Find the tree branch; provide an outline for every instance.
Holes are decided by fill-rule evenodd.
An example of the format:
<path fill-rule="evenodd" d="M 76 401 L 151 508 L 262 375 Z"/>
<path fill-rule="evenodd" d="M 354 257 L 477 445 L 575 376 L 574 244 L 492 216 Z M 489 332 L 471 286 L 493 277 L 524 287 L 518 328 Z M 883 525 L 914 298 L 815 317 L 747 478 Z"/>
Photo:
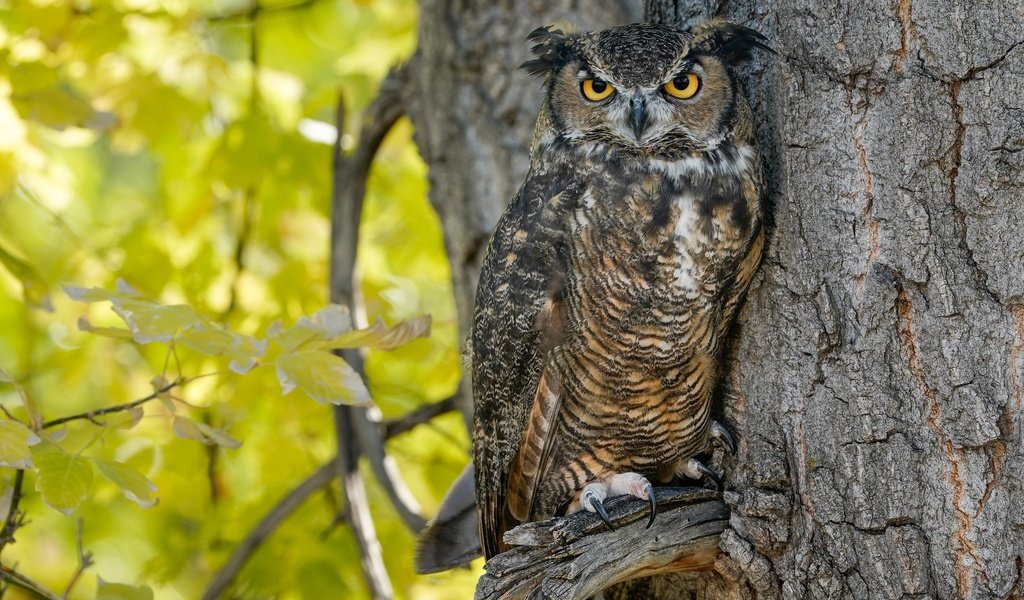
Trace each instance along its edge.
<path fill-rule="evenodd" d="M 97 417 L 127 410 L 140 406 L 159 397 L 170 390 L 188 383 L 189 379 L 185 378 L 179 378 L 147 395 L 147 396 L 131 402 L 114 406 L 59 418 L 44 422 L 41 429 L 46 429 L 77 420 L 88 420 L 92 421 Z"/>
<path fill-rule="evenodd" d="M 266 538 L 312 494 L 328 485 L 335 477 L 339 460 L 335 458 L 318 469 L 280 500 L 258 523 L 237 546 L 227 561 L 213 577 L 203 596 L 203 600 L 215 600 L 222 597 L 236 577 L 247 560 Z"/>
<path fill-rule="evenodd" d="M 46 590 L 45 588 L 15 570 L 0 564 L 0 581 L 5 581 L 27 593 L 30 597 L 45 600 L 61 600 L 61 598 L 55 594 Z"/>
<path fill-rule="evenodd" d="M 379 421 L 378 426 L 381 436 L 385 441 L 409 431 L 418 426 L 444 414 L 456 410 L 455 397 L 450 397 L 443 400 L 429 404 L 423 405 L 400 417 L 394 419 Z"/>
<path fill-rule="evenodd" d="M 9 544 L 14 542 L 14 532 L 24 524 L 23 514 L 19 510 L 19 506 L 22 494 L 24 475 L 24 470 L 20 469 L 16 471 L 12 487 L 12 493 L 9 510 L 2 529 L 0 532 L 0 553 Z"/>
<path fill-rule="evenodd" d="M 360 220 L 370 166 L 384 138 L 402 114 L 401 92 L 405 71 L 400 68 L 391 71 L 382 83 L 378 96 L 365 113 L 357 148 L 349 157 L 343 153 L 342 143 L 345 121 L 344 99 L 339 99 L 337 114 L 337 138 L 333 148 L 333 180 L 330 297 L 332 302 L 348 306 L 351 313 L 355 303 L 355 264 Z M 364 575 L 374 598 L 387 600 L 393 596 L 393 590 L 384 565 L 358 463 L 359 455 L 365 453 L 373 466 L 379 481 L 406 522 L 417 525 L 410 517 L 421 519 L 403 499 L 401 482 L 387 468 L 381 440 L 369 432 L 359 435 L 359 430 L 371 428 L 363 409 L 345 406 L 336 406 L 334 412 L 339 449 L 339 471 L 347 501 L 347 513 L 359 547 Z M 354 349 L 341 352 L 344 359 L 365 379 L 360 352 Z"/>
<path fill-rule="evenodd" d="M 719 552 L 719 536 L 727 528 L 730 512 L 715 491 L 697 488 L 655 488 L 659 513 L 650 529 L 645 528 L 649 510 L 646 503 L 628 496 L 617 497 L 607 501 L 606 507 L 617 528 L 611 532 L 595 514 L 582 511 L 569 516 L 521 525 L 506 533 L 503 539 L 515 547 L 489 560 L 476 589 L 476 600 L 531 598 L 585 599 L 618 582 L 665 573 L 711 569 Z"/>

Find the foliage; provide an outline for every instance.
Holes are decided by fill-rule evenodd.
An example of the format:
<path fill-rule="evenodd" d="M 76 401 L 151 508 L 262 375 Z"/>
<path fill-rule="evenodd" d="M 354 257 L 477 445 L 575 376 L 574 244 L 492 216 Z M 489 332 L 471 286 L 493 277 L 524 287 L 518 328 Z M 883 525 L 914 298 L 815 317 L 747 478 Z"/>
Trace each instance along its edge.
<path fill-rule="evenodd" d="M 427 202 L 425 174 L 404 121 L 390 134 L 371 173 L 359 248 L 360 297 L 371 326 L 356 327 L 346 312 L 327 303 L 331 126 L 340 89 L 349 110 L 342 145 L 350 148 L 359 117 L 388 67 L 410 54 L 415 42 L 415 7 L 410 0 L 263 0 L 257 5 L 235 0 L 26 0 L 0 6 L 0 381 L 0 482 L 0 518 L 10 510 L 16 469 L 26 469 L 19 508 L 28 516 L 0 560 L 48 589 L 63 591 L 79 567 L 78 535 L 94 562 L 74 585 L 69 598 L 196 598 L 236 545 L 273 503 L 335 454 L 329 403 L 375 403 L 388 418 L 452 394 L 459 380 L 458 342 L 447 265 L 436 217 Z M 311 498 L 255 552 L 236 584 L 237 597 L 316 598 L 365 596 L 356 546 L 346 528 L 331 529 L 341 496 L 336 484 Z M 429 515 L 466 459 L 467 442 L 459 416 L 448 415 L 389 442 L 388 447 Z M 379 489 L 369 489 L 386 563 L 400 597 L 464 596 L 473 573 L 420 579 L 412 575 L 412 539 Z M 332 348 L 367 347 L 368 389 Z"/>

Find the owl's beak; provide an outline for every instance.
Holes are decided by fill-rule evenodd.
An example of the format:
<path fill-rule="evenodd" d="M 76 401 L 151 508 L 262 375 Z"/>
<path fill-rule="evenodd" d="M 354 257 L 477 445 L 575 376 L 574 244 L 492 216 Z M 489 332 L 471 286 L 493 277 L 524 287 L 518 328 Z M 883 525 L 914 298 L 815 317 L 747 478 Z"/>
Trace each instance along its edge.
<path fill-rule="evenodd" d="M 634 97 L 630 99 L 630 113 L 628 118 L 628 122 L 638 142 L 640 141 L 645 130 L 647 121 L 646 101 L 641 97 Z"/>

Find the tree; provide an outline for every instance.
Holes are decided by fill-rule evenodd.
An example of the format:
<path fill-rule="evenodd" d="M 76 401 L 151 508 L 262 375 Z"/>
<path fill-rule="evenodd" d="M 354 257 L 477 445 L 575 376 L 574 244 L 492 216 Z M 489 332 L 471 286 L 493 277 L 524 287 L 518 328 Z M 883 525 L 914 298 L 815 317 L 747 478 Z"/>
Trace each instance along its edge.
<path fill-rule="evenodd" d="M 794 0 L 695 2 L 647 0 L 646 19 L 682 26 L 717 13 L 765 33 L 780 55 L 762 59 L 742 73 L 767 159 L 774 219 L 766 258 L 740 318 L 724 403 L 725 418 L 741 438 L 738 455 L 726 465 L 732 528 L 723 535 L 720 548 L 729 555 L 716 571 L 671 582 L 671 597 L 792 598 L 872 597 L 1007 598 L 1024 596 L 1024 502 L 1020 413 L 1024 390 L 1024 279 L 1020 274 L 1024 243 L 1015 230 L 1024 215 L 1024 128 L 1016 92 L 1024 83 L 1024 23 L 1019 2 L 837 2 L 827 6 Z M 619 3 L 590 4 L 582 14 L 572 14 L 568 3 L 530 12 L 510 2 L 424 3 L 414 73 L 416 96 L 408 105 L 421 151 L 430 168 L 431 198 L 443 222 L 464 332 L 478 267 L 489 230 L 525 172 L 526 143 L 538 101 L 525 77 L 510 70 L 527 55 L 522 37 L 534 27 L 568 15 L 585 28 L 599 28 L 631 16 Z"/>

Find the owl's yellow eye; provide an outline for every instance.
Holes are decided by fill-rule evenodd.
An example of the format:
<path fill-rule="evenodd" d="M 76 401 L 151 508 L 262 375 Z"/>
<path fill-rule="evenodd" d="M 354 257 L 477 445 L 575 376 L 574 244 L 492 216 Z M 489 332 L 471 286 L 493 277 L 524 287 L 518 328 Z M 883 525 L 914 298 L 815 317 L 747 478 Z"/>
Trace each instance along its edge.
<path fill-rule="evenodd" d="M 599 79 L 586 79 L 581 84 L 581 89 L 582 93 L 586 99 L 595 102 L 603 100 L 611 96 L 615 90 L 611 84 Z"/>
<path fill-rule="evenodd" d="M 663 86 L 664 91 L 671 96 L 680 99 L 687 99 L 691 98 L 697 93 L 700 88 L 701 82 L 700 78 L 694 73 L 684 73 L 677 76 Z"/>

